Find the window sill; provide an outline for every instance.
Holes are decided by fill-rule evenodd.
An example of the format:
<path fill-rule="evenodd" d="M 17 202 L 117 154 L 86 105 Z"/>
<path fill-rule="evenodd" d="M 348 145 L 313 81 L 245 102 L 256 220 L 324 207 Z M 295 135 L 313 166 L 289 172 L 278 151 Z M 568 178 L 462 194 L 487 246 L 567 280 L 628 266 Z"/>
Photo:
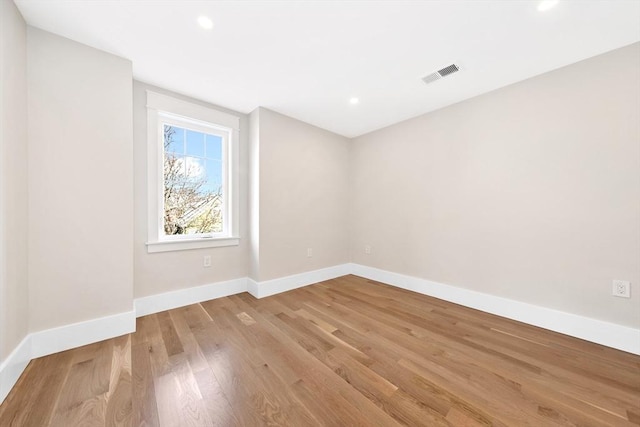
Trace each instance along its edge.
<path fill-rule="evenodd" d="M 208 239 L 202 238 L 190 240 L 170 241 L 147 242 L 147 252 L 152 253 L 176 251 L 197 249 L 230 246 L 238 246 L 240 239 L 237 237 L 229 237 L 227 238 L 220 238 Z"/>

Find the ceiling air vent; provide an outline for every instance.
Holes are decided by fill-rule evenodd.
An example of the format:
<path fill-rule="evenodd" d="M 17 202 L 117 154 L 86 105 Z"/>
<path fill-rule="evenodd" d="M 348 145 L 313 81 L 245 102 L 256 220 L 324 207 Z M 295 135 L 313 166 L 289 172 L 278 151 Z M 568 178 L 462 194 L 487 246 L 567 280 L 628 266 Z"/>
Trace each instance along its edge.
<path fill-rule="evenodd" d="M 455 64 L 450 65 L 430 74 L 426 75 L 422 79 L 425 84 L 429 84 L 434 82 L 442 78 L 452 74 L 459 71 L 459 67 Z"/>

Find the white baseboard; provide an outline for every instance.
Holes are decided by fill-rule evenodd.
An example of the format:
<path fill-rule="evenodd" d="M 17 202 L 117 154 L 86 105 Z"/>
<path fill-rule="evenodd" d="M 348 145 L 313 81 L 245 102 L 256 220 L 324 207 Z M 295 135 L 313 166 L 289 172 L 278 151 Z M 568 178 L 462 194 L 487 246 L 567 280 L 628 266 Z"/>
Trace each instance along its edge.
<path fill-rule="evenodd" d="M 350 269 L 352 274 L 394 286 L 451 302 L 550 330 L 635 354 L 640 355 L 640 330 L 629 327 L 590 318 L 487 294 L 404 275 L 357 264 L 351 264 Z"/>
<path fill-rule="evenodd" d="M 31 336 L 27 335 L 13 351 L 0 365 L 0 404 L 2 403 L 9 393 L 30 361 L 31 359 Z"/>
<path fill-rule="evenodd" d="M 136 317 L 139 317 L 196 303 L 241 293 L 248 292 L 256 298 L 262 298 L 323 281 L 346 275 L 351 273 L 351 264 L 343 264 L 330 267 L 261 282 L 246 277 L 168 292 L 135 299 L 134 304 Z"/>
<path fill-rule="evenodd" d="M 262 298 L 323 281 L 332 279 L 346 275 L 351 273 L 351 264 L 342 264 L 339 265 L 293 275 L 265 281 L 257 282 L 252 279 L 248 279 L 248 284 L 247 291 L 257 298 Z"/>
<path fill-rule="evenodd" d="M 37 332 L 31 333 L 31 359 L 36 358 L 115 337 L 135 332 L 135 311 L 130 311 L 62 326 Z"/>
<path fill-rule="evenodd" d="M 253 296 L 257 298 L 258 298 L 259 292 L 260 290 L 259 283 L 252 279 L 248 277 L 247 280 L 247 292 L 251 294 Z"/>
<path fill-rule="evenodd" d="M 241 278 L 232 280 L 183 289 L 149 296 L 135 299 L 134 302 L 136 317 L 139 317 L 192 304 L 236 294 L 247 291 L 247 278 Z"/>

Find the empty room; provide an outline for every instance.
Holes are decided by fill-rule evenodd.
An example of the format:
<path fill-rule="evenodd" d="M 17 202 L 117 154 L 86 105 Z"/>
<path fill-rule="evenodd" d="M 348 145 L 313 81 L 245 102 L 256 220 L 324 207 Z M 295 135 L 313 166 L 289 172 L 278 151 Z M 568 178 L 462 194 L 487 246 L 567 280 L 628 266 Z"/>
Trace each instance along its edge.
<path fill-rule="evenodd" d="M 640 0 L 223 1 L 193 0 L 0 0 L 0 427 L 23 426 L 640 426 Z"/>

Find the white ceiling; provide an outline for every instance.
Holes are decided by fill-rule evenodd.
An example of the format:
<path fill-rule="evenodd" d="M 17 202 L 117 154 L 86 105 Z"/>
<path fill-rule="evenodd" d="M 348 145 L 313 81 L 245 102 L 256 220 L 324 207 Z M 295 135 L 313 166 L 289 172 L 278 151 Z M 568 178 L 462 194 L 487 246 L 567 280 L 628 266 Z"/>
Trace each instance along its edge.
<path fill-rule="evenodd" d="M 130 0 L 14 0 L 28 24 L 132 60 L 134 78 L 244 113 L 263 106 L 348 137 L 353 137 L 640 40 L 640 1 L 607 0 L 603 1 L 563 0 L 553 9 L 543 13 L 537 10 L 538 1 L 218 1 Z M 421 77 L 453 62 L 461 66 L 460 72 L 428 86 L 421 81 Z M 207 31 L 198 26 L 197 19 L 201 14 L 213 19 L 214 29 Z M 358 106 L 348 103 L 351 96 L 360 98 Z"/>

